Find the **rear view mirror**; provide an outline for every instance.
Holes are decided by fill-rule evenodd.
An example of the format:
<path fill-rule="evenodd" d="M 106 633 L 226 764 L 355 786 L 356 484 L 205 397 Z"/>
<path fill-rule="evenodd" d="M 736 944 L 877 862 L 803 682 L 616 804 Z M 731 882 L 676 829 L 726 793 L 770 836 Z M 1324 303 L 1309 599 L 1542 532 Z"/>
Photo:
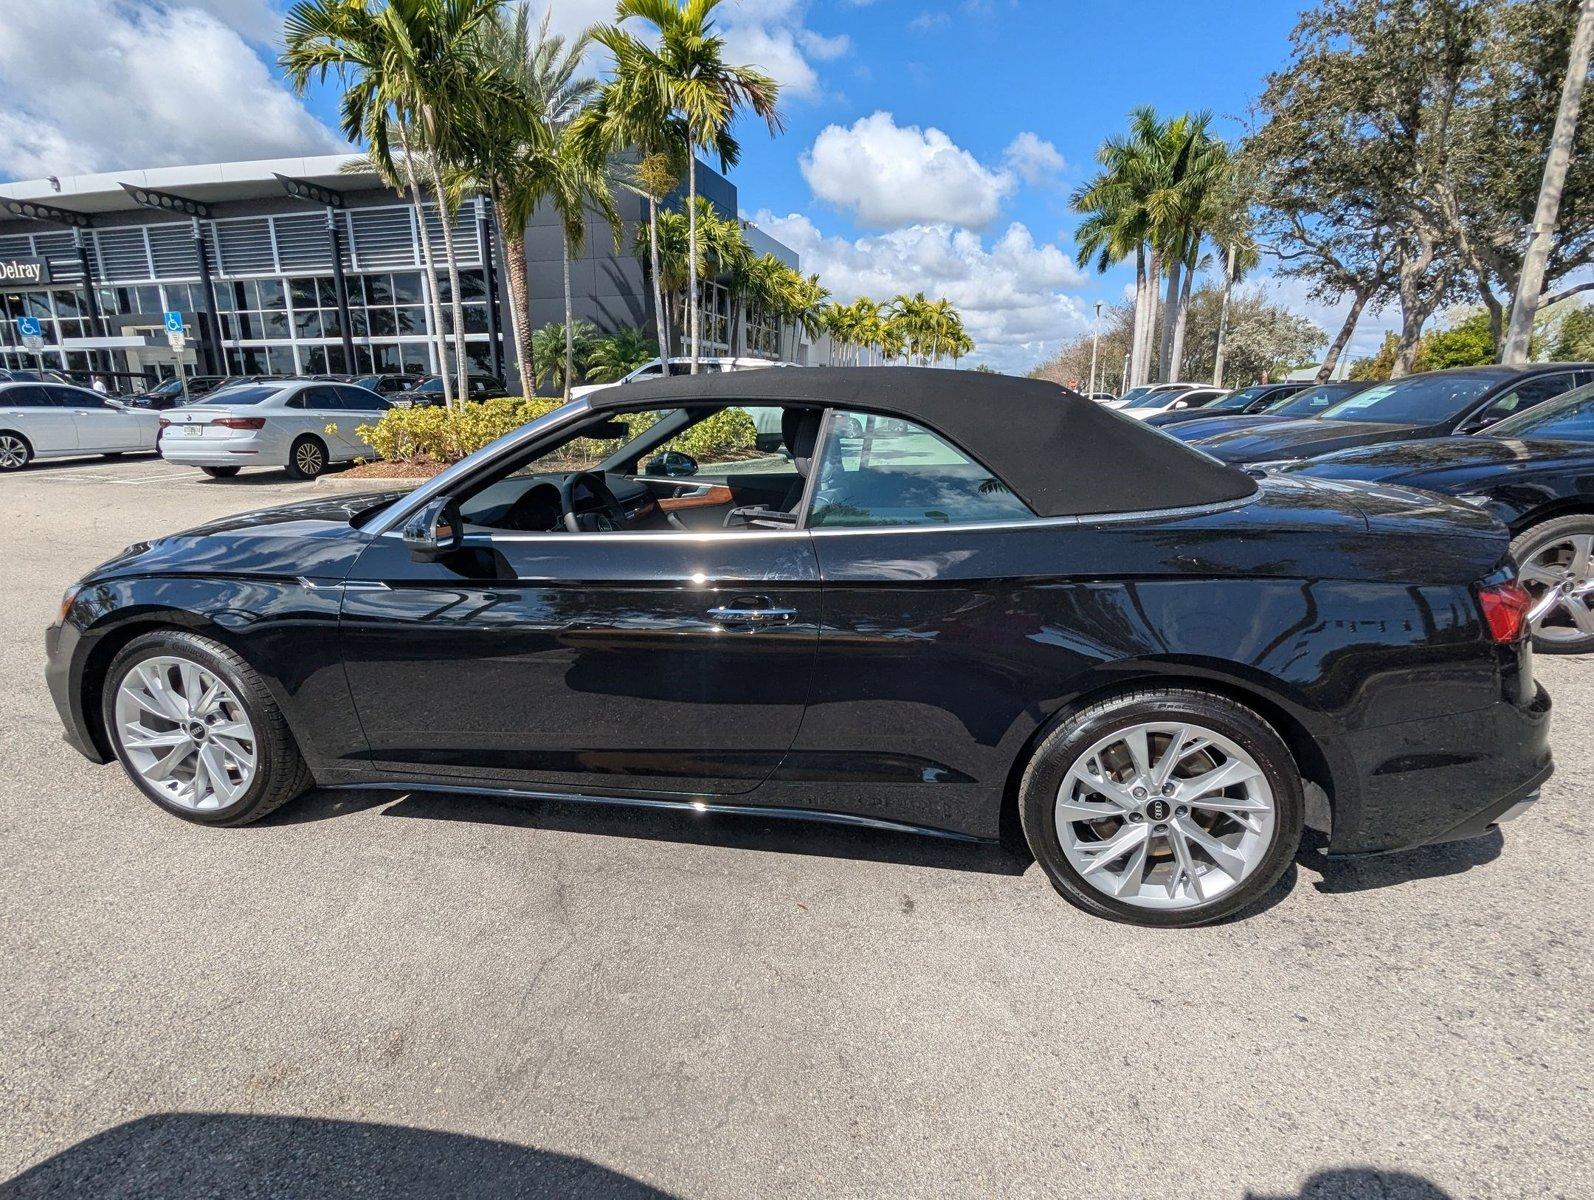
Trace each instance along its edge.
<path fill-rule="evenodd" d="M 631 436 L 630 428 L 621 420 L 606 420 L 593 425 L 583 427 L 580 436 L 597 440 L 612 440 L 625 439 Z"/>
<path fill-rule="evenodd" d="M 403 542 L 416 561 L 436 561 L 463 546 L 463 525 L 457 502 L 451 497 L 444 496 L 432 500 L 405 522 L 401 534 Z"/>

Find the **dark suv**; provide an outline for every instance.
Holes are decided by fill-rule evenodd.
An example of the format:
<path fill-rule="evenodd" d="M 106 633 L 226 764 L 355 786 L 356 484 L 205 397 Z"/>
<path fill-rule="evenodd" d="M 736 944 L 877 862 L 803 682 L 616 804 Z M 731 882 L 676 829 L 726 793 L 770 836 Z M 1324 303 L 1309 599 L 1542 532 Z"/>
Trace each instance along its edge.
<path fill-rule="evenodd" d="M 440 376 L 430 375 L 410 390 L 391 397 L 400 404 L 407 400 L 414 405 L 441 406 L 444 402 L 443 382 Z M 482 401 L 506 396 L 508 392 L 502 380 L 493 375 L 472 373 L 468 377 L 468 394 L 465 398 L 470 401 Z"/>

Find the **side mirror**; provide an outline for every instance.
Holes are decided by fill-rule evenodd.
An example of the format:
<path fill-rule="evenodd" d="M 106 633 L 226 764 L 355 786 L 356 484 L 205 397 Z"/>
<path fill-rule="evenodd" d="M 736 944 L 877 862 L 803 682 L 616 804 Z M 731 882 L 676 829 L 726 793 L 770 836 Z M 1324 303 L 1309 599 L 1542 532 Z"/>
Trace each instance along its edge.
<path fill-rule="evenodd" d="M 700 467 L 696 459 L 684 452 L 671 450 L 651 458 L 646 465 L 645 474 L 651 477 L 683 477 L 695 475 Z"/>
<path fill-rule="evenodd" d="M 132 406 L 127 403 L 119 399 L 113 398 L 107 398 L 104 402 L 107 407 L 117 411 L 126 411 Z"/>
<path fill-rule="evenodd" d="M 436 561 L 463 546 L 463 524 L 457 502 L 451 497 L 444 496 L 432 500 L 407 520 L 401 531 L 402 540 L 416 561 Z"/>

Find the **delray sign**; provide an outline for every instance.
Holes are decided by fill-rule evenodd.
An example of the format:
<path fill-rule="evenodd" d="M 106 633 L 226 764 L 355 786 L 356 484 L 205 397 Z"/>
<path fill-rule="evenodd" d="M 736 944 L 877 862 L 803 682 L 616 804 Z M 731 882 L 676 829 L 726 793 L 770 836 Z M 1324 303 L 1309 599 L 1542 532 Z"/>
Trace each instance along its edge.
<path fill-rule="evenodd" d="M 13 291 L 30 289 L 48 285 L 52 280 L 48 260 L 38 258 L 0 257 L 0 291 Z"/>

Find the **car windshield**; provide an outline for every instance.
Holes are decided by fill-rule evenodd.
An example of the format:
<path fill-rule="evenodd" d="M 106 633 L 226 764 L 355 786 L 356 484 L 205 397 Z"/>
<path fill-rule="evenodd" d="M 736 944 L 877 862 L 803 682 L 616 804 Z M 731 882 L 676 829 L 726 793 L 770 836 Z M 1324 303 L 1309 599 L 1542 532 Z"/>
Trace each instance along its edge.
<path fill-rule="evenodd" d="M 1326 384 L 1306 389 L 1264 410 L 1270 414 L 1294 417 L 1315 417 L 1357 393 L 1363 385 L 1357 384 Z"/>
<path fill-rule="evenodd" d="M 1594 385 L 1588 385 L 1574 390 L 1547 403 L 1496 423 L 1486 431 L 1488 437 L 1534 437 L 1584 441 L 1594 441 Z"/>
<path fill-rule="evenodd" d="M 1204 408 L 1209 412 L 1242 410 L 1271 390 L 1271 385 L 1242 389 L 1219 399 Z"/>
<path fill-rule="evenodd" d="M 1142 386 L 1130 390 L 1120 398 L 1121 402 L 1120 407 L 1135 407 L 1141 399 L 1151 392 L 1152 388 L 1148 386 Z"/>
<path fill-rule="evenodd" d="M 206 405 L 243 406 L 259 404 L 283 390 L 278 386 L 254 385 L 238 385 L 219 389 L 211 393 L 195 403 Z"/>
<path fill-rule="evenodd" d="M 443 389 L 442 380 L 438 377 L 430 377 L 416 386 L 413 390 L 419 393 L 441 393 Z"/>
<path fill-rule="evenodd" d="M 1443 372 L 1409 377 L 1368 387 L 1322 413 L 1323 419 L 1393 423 L 1432 424 L 1456 417 L 1503 378 L 1495 372 L 1477 374 Z"/>

